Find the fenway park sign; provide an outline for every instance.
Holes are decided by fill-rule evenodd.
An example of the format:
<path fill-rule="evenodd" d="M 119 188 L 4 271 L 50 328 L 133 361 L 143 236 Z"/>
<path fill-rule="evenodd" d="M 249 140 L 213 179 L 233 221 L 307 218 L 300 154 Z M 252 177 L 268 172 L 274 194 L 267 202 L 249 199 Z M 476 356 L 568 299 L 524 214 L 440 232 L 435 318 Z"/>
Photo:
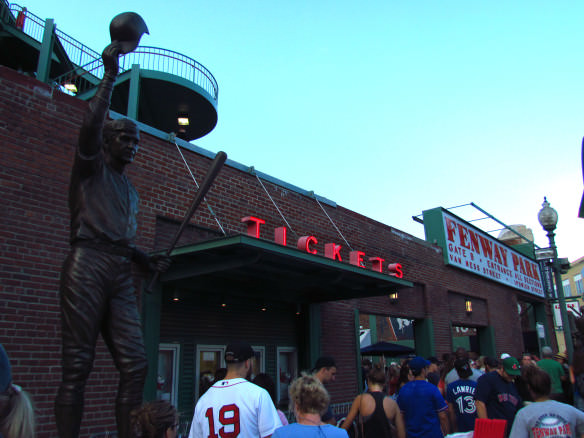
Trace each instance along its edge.
<path fill-rule="evenodd" d="M 442 246 L 446 263 L 541 297 L 545 296 L 538 263 L 505 245 L 457 217 L 441 209 L 434 209 L 424 212 L 424 224 L 426 232 L 426 239 Z"/>

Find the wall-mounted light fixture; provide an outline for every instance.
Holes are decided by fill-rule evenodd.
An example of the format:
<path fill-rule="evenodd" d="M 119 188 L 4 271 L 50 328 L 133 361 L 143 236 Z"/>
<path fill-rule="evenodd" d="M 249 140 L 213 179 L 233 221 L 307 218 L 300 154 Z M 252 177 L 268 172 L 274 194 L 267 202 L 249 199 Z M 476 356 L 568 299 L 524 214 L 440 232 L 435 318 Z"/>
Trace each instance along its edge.
<path fill-rule="evenodd" d="M 72 93 L 76 93 L 79 91 L 74 83 L 66 83 L 63 85 L 66 90 Z"/>
<path fill-rule="evenodd" d="M 189 118 L 187 114 L 180 114 L 177 118 L 178 125 L 181 126 L 188 126 L 190 123 Z"/>
<path fill-rule="evenodd" d="M 467 298 L 465 301 L 465 310 L 468 316 L 469 315 L 473 312 L 472 306 L 472 302 L 471 300 Z"/>
<path fill-rule="evenodd" d="M 389 295 L 389 299 L 391 304 L 396 304 L 398 301 L 398 292 L 396 291 L 391 291 Z"/>
<path fill-rule="evenodd" d="M 172 301 L 176 302 L 180 301 L 180 294 L 178 289 L 176 287 L 173 291 L 172 296 Z"/>
<path fill-rule="evenodd" d="M 298 304 L 296 306 L 296 314 L 297 316 L 301 315 L 301 306 L 302 305 Z"/>

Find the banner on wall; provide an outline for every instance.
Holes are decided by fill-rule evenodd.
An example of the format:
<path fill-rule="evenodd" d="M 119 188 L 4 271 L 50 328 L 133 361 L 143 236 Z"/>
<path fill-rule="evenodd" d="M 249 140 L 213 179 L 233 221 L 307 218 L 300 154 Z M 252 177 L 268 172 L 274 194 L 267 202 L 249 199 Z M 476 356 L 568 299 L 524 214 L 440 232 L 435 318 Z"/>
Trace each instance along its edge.
<path fill-rule="evenodd" d="M 557 302 L 553 304 L 554 317 L 554 321 L 556 329 L 561 330 L 563 329 L 559 302 L 558 304 Z M 579 317 L 580 315 L 579 311 L 580 307 L 580 303 L 576 300 L 574 301 L 566 301 L 565 303 L 567 311 L 572 313 L 574 316 Z"/>
<path fill-rule="evenodd" d="M 426 233 L 426 239 L 442 246 L 446 263 L 518 289 L 540 297 L 544 297 L 544 292 L 540 270 L 538 263 L 507 246 L 463 220 L 442 209 L 434 209 L 424 213 L 424 225 Z"/>

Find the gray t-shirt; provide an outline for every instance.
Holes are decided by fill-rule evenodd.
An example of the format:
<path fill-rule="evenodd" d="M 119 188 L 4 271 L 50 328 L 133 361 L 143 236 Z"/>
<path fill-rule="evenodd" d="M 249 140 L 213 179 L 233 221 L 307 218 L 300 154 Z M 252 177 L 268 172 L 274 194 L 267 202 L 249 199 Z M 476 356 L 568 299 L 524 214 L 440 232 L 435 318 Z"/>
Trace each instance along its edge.
<path fill-rule="evenodd" d="M 573 438 L 580 437 L 584 430 L 584 413 L 576 408 L 570 405 L 551 400 L 541 402 L 534 402 L 518 411 L 513 424 L 509 438 L 537 438 L 541 437 L 552 438 Z"/>
<path fill-rule="evenodd" d="M 457 372 L 455 368 L 454 367 L 451 371 L 446 374 L 445 379 L 445 387 L 446 387 L 450 384 L 460 379 Z M 472 375 L 468 377 L 468 379 L 472 380 L 476 382 L 484 373 L 479 370 L 472 368 Z"/>

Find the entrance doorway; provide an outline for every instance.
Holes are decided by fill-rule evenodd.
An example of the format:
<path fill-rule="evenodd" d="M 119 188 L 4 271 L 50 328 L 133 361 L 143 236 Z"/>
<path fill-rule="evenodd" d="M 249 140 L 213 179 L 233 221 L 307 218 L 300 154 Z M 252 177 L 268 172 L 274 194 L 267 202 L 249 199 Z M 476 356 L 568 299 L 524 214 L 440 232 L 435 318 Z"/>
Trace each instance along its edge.
<path fill-rule="evenodd" d="M 226 368 L 224 357 L 226 348 L 226 345 L 207 345 L 199 344 L 196 349 L 195 366 L 195 374 L 197 378 L 195 382 L 195 395 L 196 401 L 214 383 L 215 377 L 222 368 Z M 258 374 L 265 372 L 265 347 L 252 345 L 255 355 L 252 366 L 252 375 L 250 380 Z"/>
<path fill-rule="evenodd" d="M 479 339 L 478 332 L 477 328 L 473 327 L 463 326 L 458 326 L 454 325 L 456 326 L 452 326 L 452 343 L 454 351 L 459 348 L 463 348 L 470 352 L 474 352 L 479 356 L 481 355 L 481 351 Z"/>

